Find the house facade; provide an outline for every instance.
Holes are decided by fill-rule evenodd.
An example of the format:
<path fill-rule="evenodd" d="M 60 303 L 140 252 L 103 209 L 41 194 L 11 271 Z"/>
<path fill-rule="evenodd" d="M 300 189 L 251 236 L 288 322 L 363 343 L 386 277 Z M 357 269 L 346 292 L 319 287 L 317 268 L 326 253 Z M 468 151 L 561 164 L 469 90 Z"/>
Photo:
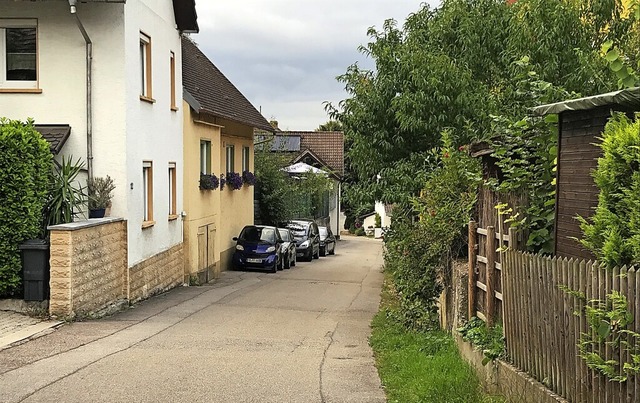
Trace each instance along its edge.
<path fill-rule="evenodd" d="M 165 278 L 171 281 L 146 282 L 144 287 L 131 291 L 130 299 L 140 299 L 157 292 L 158 288 L 182 283 L 182 236 L 182 185 L 184 164 L 182 139 L 183 111 L 181 103 L 182 73 L 181 33 L 198 31 L 194 0 L 152 0 L 105 1 L 24 1 L 0 0 L 0 64 L 4 70 L 0 76 L 0 115 L 13 119 L 33 118 L 36 124 L 68 127 L 69 131 L 63 145 L 58 144 L 59 155 L 72 156 L 86 161 L 85 177 L 111 176 L 116 184 L 110 215 L 125 218 L 128 274 L 133 284 L 137 278 Z M 166 260 L 167 254 L 177 257 Z"/>
<path fill-rule="evenodd" d="M 235 245 L 232 238 L 238 235 L 243 227 L 254 223 L 254 187 L 244 183 L 238 190 L 228 183 L 231 172 L 240 175 L 246 171 L 253 173 L 254 147 L 253 135 L 254 129 L 271 130 L 271 126 L 241 93 L 189 38 L 182 38 L 183 65 L 184 157 L 185 165 L 183 181 L 184 185 L 184 207 L 187 214 L 184 220 L 185 281 L 197 279 L 198 282 L 206 282 L 217 276 L 220 271 L 229 269 Z M 202 189 L 200 185 L 201 175 L 214 175 L 219 180 L 224 177 L 227 182 L 224 188 Z"/>
<path fill-rule="evenodd" d="M 345 217 L 340 208 L 341 190 L 341 184 L 344 173 L 344 133 L 337 131 L 279 131 L 270 143 L 272 152 L 286 153 L 291 155 L 291 164 L 303 163 L 323 171 L 333 180 L 333 188 L 327 198 L 327 204 L 323 209 L 323 214 L 319 217 L 314 217 L 319 225 L 330 226 L 334 234 L 339 235 L 345 221 Z M 260 141 L 264 141 L 270 137 L 263 132 L 259 136 Z M 277 122 L 271 123 L 277 130 Z"/>

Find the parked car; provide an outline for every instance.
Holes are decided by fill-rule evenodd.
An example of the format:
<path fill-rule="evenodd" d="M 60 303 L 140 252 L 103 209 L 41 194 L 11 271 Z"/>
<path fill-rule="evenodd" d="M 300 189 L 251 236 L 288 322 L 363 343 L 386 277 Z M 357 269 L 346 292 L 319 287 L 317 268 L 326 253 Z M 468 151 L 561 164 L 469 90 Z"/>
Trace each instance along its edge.
<path fill-rule="evenodd" d="M 249 269 L 249 268 L 264 269 L 275 273 L 278 270 L 282 270 L 284 261 L 282 251 L 282 247 L 283 241 L 277 228 L 269 226 L 253 225 L 249 225 L 244 227 L 239 236 L 232 239 L 237 242 L 232 260 L 234 268 Z"/>
<path fill-rule="evenodd" d="M 282 254 L 284 258 L 284 262 L 283 264 L 285 269 L 289 269 L 293 266 L 296 266 L 297 261 L 296 250 L 296 243 L 293 235 L 290 229 L 286 228 L 278 228 L 278 231 L 283 241 L 282 248 Z"/>
<path fill-rule="evenodd" d="M 320 241 L 318 226 L 315 222 L 308 220 L 292 220 L 287 224 L 287 228 L 290 229 L 294 237 L 296 244 L 296 252 L 297 258 L 303 258 L 310 261 L 314 258 L 319 258 L 320 253 L 320 249 L 319 245 Z"/>
<path fill-rule="evenodd" d="M 320 256 L 325 256 L 327 253 L 331 255 L 335 254 L 336 239 L 329 227 L 319 226 L 320 244 L 319 243 L 320 249 Z"/>

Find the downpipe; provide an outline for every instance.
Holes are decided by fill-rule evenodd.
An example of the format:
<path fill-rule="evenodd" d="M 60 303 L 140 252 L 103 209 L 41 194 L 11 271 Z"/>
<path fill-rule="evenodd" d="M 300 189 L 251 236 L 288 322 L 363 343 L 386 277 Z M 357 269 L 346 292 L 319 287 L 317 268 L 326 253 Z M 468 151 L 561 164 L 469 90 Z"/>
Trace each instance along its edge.
<path fill-rule="evenodd" d="M 76 5 L 78 0 L 69 0 L 70 12 L 75 18 L 78 27 L 86 43 L 86 117 L 87 133 L 86 137 L 87 147 L 87 170 L 89 179 L 93 179 L 93 155 L 92 132 L 92 42 L 82 22 L 77 14 Z"/>

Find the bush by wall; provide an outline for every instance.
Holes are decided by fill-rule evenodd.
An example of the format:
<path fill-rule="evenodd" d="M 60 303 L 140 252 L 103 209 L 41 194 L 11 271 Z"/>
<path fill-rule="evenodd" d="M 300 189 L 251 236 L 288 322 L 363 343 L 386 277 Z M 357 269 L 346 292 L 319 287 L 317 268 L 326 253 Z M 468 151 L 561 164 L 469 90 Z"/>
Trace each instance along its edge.
<path fill-rule="evenodd" d="M 595 183 L 600 190 L 598 206 L 594 215 L 590 220 L 581 219 L 581 228 L 585 236 L 581 241 L 584 246 L 593 252 L 598 261 L 610 267 L 628 265 L 637 265 L 640 261 L 640 120 L 632 121 L 624 114 L 617 114 L 606 125 L 601 144 L 603 155 L 598 162 L 598 166 L 594 173 Z"/>
<path fill-rule="evenodd" d="M 48 144 L 34 128 L 32 121 L 23 122 L 1 118 L 0 123 L 0 192 L 2 199 L 0 206 L 0 273 L 0 296 L 16 295 L 20 287 L 20 275 L 21 265 L 18 245 L 25 240 L 41 235 L 43 217 L 42 213 L 45 205 L 51 176 L 52 156 Z"/>
<path fill-rule="evenodd" d="M 426 184 L 421 196 L 413 200 L 413 217 L 394 217 L 393 223 L 385 235 L 385 270 L 389 271 L 393 279 L 399 299 L 398 319 L 408 328 L 418 330 L 427 330 L 437 326 L 437 311 L 436 302 L 449 275 L 451 257 L 466 246 L 464 228 L 468 222 L 476 199 L 476 187 L 480 180 L 478 162 L 460 152 L 447 148 L 436 156 L 440 161 L 439 166 L 434 170 Z"/>

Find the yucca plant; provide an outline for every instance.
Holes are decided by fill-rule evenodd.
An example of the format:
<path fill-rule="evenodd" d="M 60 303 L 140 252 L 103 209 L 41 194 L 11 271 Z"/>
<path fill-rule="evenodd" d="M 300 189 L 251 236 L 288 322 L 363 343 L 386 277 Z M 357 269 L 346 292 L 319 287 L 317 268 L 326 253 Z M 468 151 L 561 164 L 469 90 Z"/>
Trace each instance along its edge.
<path fill-rule="evenodd" d="M 54 225 L 73 222 L 82 212 L 82 208 L 86 202 L 86 195 L 85 191 L 86 187 L 79 182 L 78 176 L 84 168 L 84 162 L 79 158 L 74 161 L 72 157 L 65 158 L 63 155 L 61 165 L 54 167 L 48 201 L 44 214 L 44 218 L 46 225 Z"/>

